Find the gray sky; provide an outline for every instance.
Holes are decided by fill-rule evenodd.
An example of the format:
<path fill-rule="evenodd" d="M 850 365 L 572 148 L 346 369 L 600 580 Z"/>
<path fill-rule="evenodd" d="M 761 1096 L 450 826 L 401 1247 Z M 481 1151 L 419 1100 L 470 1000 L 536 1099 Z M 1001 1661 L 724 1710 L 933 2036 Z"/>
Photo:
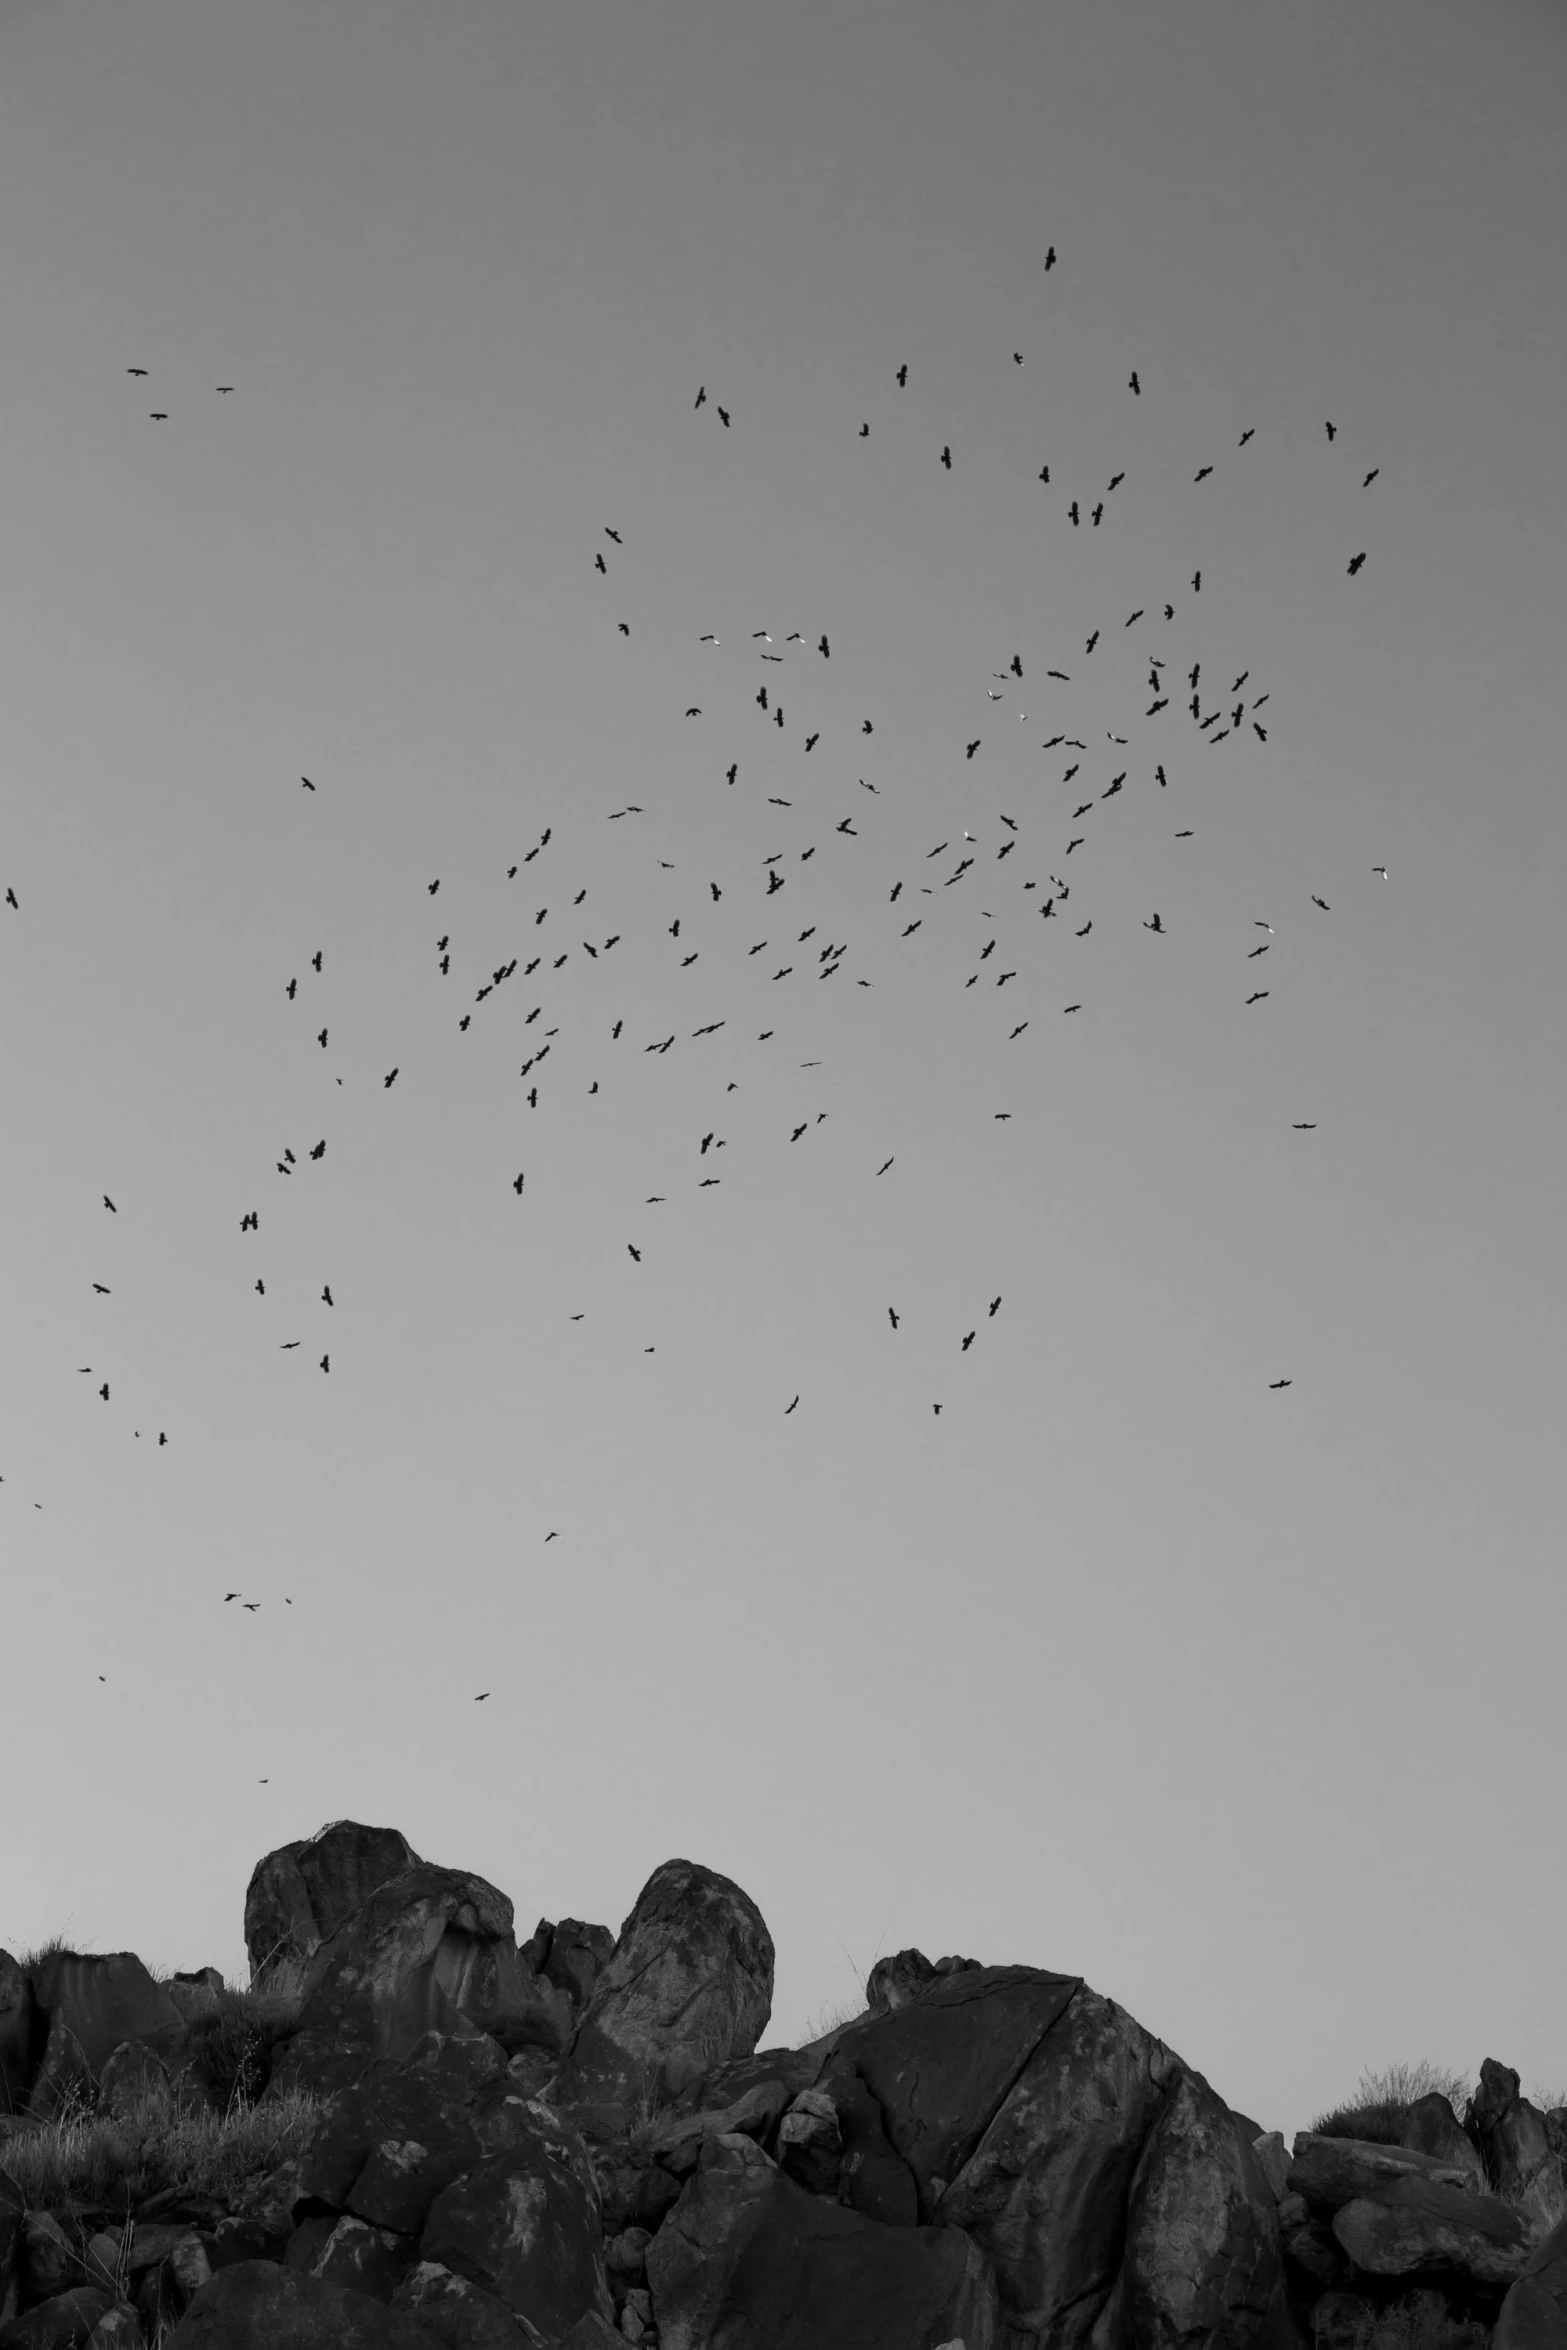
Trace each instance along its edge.
<path fill-rule="evenodd" d="M 0 868 L 4 1251 L 0 1943 L 48 1935 L 241 1974 L 243 1887 L 259 1854 L 343 1815 L 400 1827 L 425 1857 L 478 1870 L 537 1916 L 622 1920 L 651 1869 L 678 1854 L 732 1874 L 761 1905 L 779 1948 L 772 2039 L 797 2040 L 897 1947 L 1082 1973 L 1265 2125 L 1295 2132 L 1372 2066 L 1516 2064 L 1528 2089 L 1567 2095 L 1559 1978 L 1567 1883 L 1545 1835 L 1561 1768 L 1562 1082 L 1563 20 L 1520 4 L 873 5 L 352 0 L 7 2 L 0 41 L 5 746 Z"/>

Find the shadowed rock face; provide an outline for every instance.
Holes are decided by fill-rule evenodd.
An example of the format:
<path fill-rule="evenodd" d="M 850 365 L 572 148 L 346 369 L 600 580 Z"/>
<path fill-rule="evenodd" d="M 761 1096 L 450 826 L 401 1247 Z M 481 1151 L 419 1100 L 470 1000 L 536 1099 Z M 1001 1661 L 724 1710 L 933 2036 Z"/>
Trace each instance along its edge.
<path fill-rule="evenodd" d="M 467 2278 L 548 2337 L 556 2340 L 589 2310 L 611 2320 L 615 2312 L 605 2269 L 599 2197 L 587 2151 L 580 2137 L 561 2118 L 534 2103 L 510 2146 L 478 2163 L 433 2200 L 420 2237 L 419 2255 Z"/>
<path fill-rule="evenodd" d="M 298 2027 L 273 2066 L 269 2097 L 301 2084 L 328 2094 L 357 2080 L 375 2059 L 406 2057 L 427 2033 L 491 2035 L 507 2048 L 543 2041 L 562 2052 L 571 2035 L 570 2004 L 564 1993 L 525 1971 L 513 1938 L 513 1905 L 491 1885 L 471 1874 L 421 1863 L 387 1880 L 317 1952 L 305 1981 Z"/>
<path fill-rule="evenodd" d="M 417 1864 L 419 1859 L 400 1832 L 343 1820 L 326 1826 L 311 1838 L 286 1845 L 265 1856 L 254 1869 L 245 1897 L 244 1931 L 253 1979 L 274 1958 L 310 1958 L 386 1880 Z"/>
<path fill-rule="evenodd" d="M 773 1941 L 756 1905 L 729 1879 L 683 1860 L 673 1860 L 652 1873 L 624 1924 L 613 1955 L 599 1972 L 569 2059 L 549 2087 L 546 2101 L 570 2112 L 588 2138 L 598 2140 L 623 2131 L 641 2094 L 662 2105 L 694 2091 L 709 2070 L 752 2053 L 771 2012 L 774 1958 Z"/>
<path fill-rule="evenodd" d="M 1520 2274 L 1528 2256 L 1527 2227 L 1523 2216 L 1509 2203 L 1416 2173 L 1382 2183 L 1373 2193 L 1345 2202 L 1332 2218 L 1333 2235 L 1361 2271 L 1375 2277 L 1415 2277 L 1431 2272 L 1461 2271 L 1481 2283 L 1510 2285 Z"/>
<path fill-rule="evenodd" d="M 1409 2110 L 1402 2136 L 1403 2147 L 1426 2155 L 1447 2168 L 1464 2171 L 1477 2191 L 1483 2191 L 1486 2184 L 1483 2162 L 1477 2148 L 1460 2125 L 1448 2099 L 1435 2090 L 1415 2102 Z"/>
<path fill-rule="evenodd" d="M 745 2350 L 934 2350 L 959 2338 L 969 2350 L 1002 2350 L 1005 2343 L 993 2281 L 977 2248 L 957 2230 L 884 2225 L 813 2196 L 781 2172 L 751 2140 L 736 2134 L 705 2143 L 695 2177 L 646 2250 L 646 2265 L 663 2350 L 710 2350 L 719 2343 L 745 2344 Z"/>

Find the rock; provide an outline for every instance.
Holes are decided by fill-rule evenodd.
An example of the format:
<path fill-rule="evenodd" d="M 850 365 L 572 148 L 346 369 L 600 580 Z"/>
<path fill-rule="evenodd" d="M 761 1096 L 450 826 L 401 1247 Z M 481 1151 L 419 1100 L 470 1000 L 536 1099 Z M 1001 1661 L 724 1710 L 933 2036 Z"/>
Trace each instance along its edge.
<path fill-rule="evenodd" d="M 843 2143 L 836 2104 L 826 2089 L 810 2088 L 798 2094 L 779 2123 L 775 2155 L 783 2171 L 810 2194 L 836 2199 L 843 2156 Z"/>
<path fill-rule="evenodd" d="M 165 2056 L 176 2048 L 185 2029 L 179 2012 L 133 1952 L 93 1955 L 56 1951 L 41 1961 L 32 1976 L 33 1993 L 45 2020 L 44 2051 L 28 2100 L 28 2113 L 47 2121 L 74 2092 L 91 2096 L 107 2059 L 125 2041 L 144 2042 Z"/>
<path fill-rule="evenodd" d="M 885 2014 L 905 2005 L 937 1977 L 930 1961 L 918 1949 L 910 1949 L 876 1961 L 872 1968 L 865 1985 L 867 2004 L 872 2015 Z"/>
<path fill-rule="evenodd" d="M 165 2350 L 438 2350 L 438 2341 L 410 2311 L 390 2309 L 360 2293 L 264 2260 L 220 2269 L 198 2294 L 170 2336 Z"/>
<path fill-rule="evenodd" d="M 1412 2149 L 1303 2132 L 1296 2135 L 1287 2188 L 1302 2194 L 1316 2216 L 1329 2218 L 1348 2201 L 1374 2193 L 1399 2178 L 1415 2175 L 1439 2184 L 1463 2188 L 1471 2175 L 1460 2166 L 1445 2163 Z"/>
<path fill-rule="evenodd" d="M 1567 2350 L 1567 2216 L 1562 2218 L 1530 2255 L 1502 2301 L 1494 2329 L 1491 2350 Z"/>
<path fill-rule="evenodd" d="M 1249 2142 L 1277 2202 L 1286 2193 L 1290 2161 L 1281 2132 L 1259 2133 Z"/>
<path fill-rule="evenodd" d="M 421 2261 L 410 2271 L 394 2293 L 391 2306 L 412 2312 L 446 2350 L 551 2350 L 546 2338 L 525 2320 L 515 2317 L 502 2300 L 436 2262 Z"/>
<path fill-rule="evenodd" d="M 396 2289 L 419 2258 L 415 2239 L 386 2228 L 374 2227 L 347 2213 L 338 2220 L 310 2266 L 310 2275 L 364 2294 L 389 2306 Z"/>
<path fill-rule="evenodd" d="M 145 2338 L 138 2312 L 132 2304 L 118 2301 L 112 2305 L 97 2322 L 87 2339 L 86 2350 L 144 2350 Z"/>
<path fill-rule="evenodd" d="M 1548 2143 L 1553 2154 L 1562 2159 L 1567 2159 L 1567 2108 L 1552 2108 L 1544 2117 Z"/>
<path fill-rule="evenodd" d="M 169 2069 L 155 2049 L 141 2041 L 122 2041 L 105 2062 L 98 2081 L 98 2108 L 112 2119 L 127 2119 L 150 2100 L 172 2103 L 173 2093 Z"/>
<path fill-rule="evenodd" d="M 189 2223 L 147 2223 L 139 2224 L 135 2229 L 129 2254 L 128 2265 L 131 2275 L 136 2277 L 166 2258 L 185 2241 L 200 2242 Z"/>
<path fill-rule="evenodd" d="M 614 1952 L 616 1937 L 608 1927 L 567 1918 L 550 1930 L 547 1955 L 536 1963 L 536 1971 L 566 1993 L 575 2007 L 584 2008 L 590 2000 L 598 1977 Z"/>
<path fill-rule="evenodd" d="M 207 2248 L 198 2235 L 192 2232 L 181 2238 L 168 2254 L 166 2265 L 184 2303 L 189 2301 L 211 2278 L 213 2271 Z"/>
<path fill-rule="evenodd" d="M 79 2285 L 46 2299 L 0 2328 L 0 2350 L 82 2350 L 99 2321 L 115 2303 L 112 2294 L 90 2285 Z"/>
<path fill-rule="evenodd" d="M 381 1886 L 406 1869 L 419 1865 L 417 1856 L 400 1832 L 341 1821 L 329 1824 L 311 1838 L 286 1845 L 264 1856 L 252 1873 L 244 1904 L 244 1932 L 253 1983 L 274 1960 L 311 1958 L 321 1943 L 331 1938 Z"/>
<path fill-rule="evenodd" d="M 745 2350 L 905 2350 L 961 2336 L 968 2350 L 999 2350 L 1004 2341 L 994 2284 L 976 2247 L 957 2228 L 888 2227 L 810 2195 L 774 2165 L 752 2141 L 737 2134 L 705 2143 L 696 2174 L 647 2251 L 647 2269 L 662 2350 L 711 2350 L 719 2342 L 745 2345 Z"/>
<path fill-rule="evenodd" d="M 646 2227 L 634 2226 L 621 2231 L 606 2244 L 606 2266 L 612 2276 L 636 2281 L 645 2276 L 647 2247 L 653 2237 Z"/>
<path fill-rule="evenodd" d="M 1470 2126 L 1479 2142 L 1488 2178 L 1503 2195 L 1520 2192 L 1539 2172 L 1552 2154 L 1544 2116 L 1527 2100 L 1520 2097 L 1518 2072 L 1489 2058 L 1482 2063 L 1480 2086 L 1470 2106 Z"/>
<path fill-rule="evenodd" d="M 78 2270 L 78 2281 L 98 2283 L 117 2295 L 120 2289 L 119 2271 L 123 2240 L 120 2234 L 101 2230 L 88 2239 L 86 2255 L 88 2274 L 84 2279 Z"/>
<path fill-rule="evenodd" d="M 213 2269 L 256 2259 L 283 2260 L 290 2231 L 286 2226 L 278 2229 L 268 2228 L 258 2220 L 237 2215 L 228 2215 L 218 2221 L 213 2232 L 214 2246 L 208 2257 Z"/>
<path fill-rule="evenodd" d="M 1483 2192 L 1487 2184 L 1483 2162 L 1475 2144 L 1461 2126 L 1447 2097 L 1433 2090 L 1409 2107 L 1401 2142 L 1404 2147 L 1432 2158 L 1447 2169 L 1467 2174 L 1476 2192 Z"/>
<path fill-rule="evenodd" d="M 427 2033 L 494 2036 L 503 2046 L 543 2035 L 559 2043 L 570 2037 L 569 2000 L 552 1986 L 524 1979 L 514 1940 L 512 1904 L 476 1875 L 420 1863 L 387 1880 L 317 1951 L 304 1982 L 297 2030 L 275 2057 L 267 2100 L 301 2086 L 325 2095 L 354 2083 L 377 2058 L 404 2059 Z"/>
<path fill-rule="evenodd" d="M 1125 2255 L 1096 2340 L 1114 2340 L 1124 2325 L 1137 2345 L 1204 2344 L 1215 2350 L 1245 2350 L 1243 2346 L 1288 2340 L 1291 2330 L 1275 2199 L 1252 2149 L 1236 2133 L 1229 2110 L 1202 2076 L 1184 2067 L 1172 2083 L 1139 2155 L 1128 2198 Z"/>
<path fill-rule="evenodd" d="M 35 2300 L 57 2297 L 81 2279 L 81 2269 L 74 2248 L 57 2219 L 44 2209 L 27 2209 L 23 2218 L 23 2273 L 28 2294 Z"/>
<path fill-rule="evenodd" d="M 626 2293 L 620 2312 L 619 2325 L 622 2336 L 632 2343 L 640 2343 L 654 2323 L 650 2292 L 644 2289 L 634 2288 Z"/>
<path fill-rule="evenodd" d="M 549 2103 L 569 2113 L 585 2136 L 599 2142 L 624 2135 L 642 2096 L 661 2108 L 696 2088 L 711 2069 L 753 2052 L 771 2011 L 775 1946 L 757 1907 L 732 1880 L 684 1860 L 670 1860 L 652 1872 L 624 1923 L 613 1953 L 598 1974 L 571 2053 L 543 2094 Z"/>
<path fill-rule="evenodd" d="M 38 2007 L 29 1975 L 11 1954 L 0 1949 L 0 2113 L 12 2114 L 24 2111 L 42 2057 L 47 2024 Z"/>
<path fill-rule="evenodd" d="M 1360 2271 L 1380 2278 L 1455 2272 L 1484 2285 L 1510 2285 L 1520 2274 L 1529 2255 L 1529 2232 L 1525 2220 L 1509 2203 L 1422 2175 L 1408 2174 L 1388 2180 L 1373 2192 L 1345 2202 L 1332 2217 L 1333 2235 Z"/>
<path fill-rule="evenodd" d="M 529 2108 L 527 2139 L 483 2160 L 434 2199 L 420 2239 L 420 2255 L 470 2279 L 547 2335 L 560 2335 L 590 2307 L 610 2316 L 613 2307 L 604 2265 L 599 2197 L 586 2145 L 561 2116 L 538 2104 Z"/>
<path fill-rule="evenodd" d="M 303 2274 L 313 2274 L 316 2261 L 335 2230 L 340 2214 L 316 2209 L 302 2217 L 290 2236 L 286 2247 L 282 2264 L 291 2271 Z"/>
<path fill-rule="evenodd" d="M 656 2162 L 648 2162 L 612 2147 L 589 2147 L 600 2198 L 603 2231 L 610 2237 L 629 2227 L 640 2227 L 654 2233 L 680 2192 L 680 2184 L 668 2169 Z"/>

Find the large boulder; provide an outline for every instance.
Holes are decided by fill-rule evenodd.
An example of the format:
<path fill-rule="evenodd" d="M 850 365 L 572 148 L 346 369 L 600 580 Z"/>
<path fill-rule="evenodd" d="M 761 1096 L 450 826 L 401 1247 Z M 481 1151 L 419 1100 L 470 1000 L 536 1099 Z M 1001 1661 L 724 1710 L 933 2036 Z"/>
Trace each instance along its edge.
<path fill-rule="evenodd" d="M 0 2324 L 7 2322 L 17 2314 L 24 2249 L 24 2219 L 27 2209 L 27 2197 L 19 2182 L 8 2172 L 0 2169 Z"/>
<path fill-rule="evenodd" d="M 561 2048 L 572 2034 L 569 2000 L 553 1986 L 525 1974 L 513 1936 L 512 1903 L 485 1880 L 465 1872 L 420 1863 L 385 1881 L 318 1950 L 305 1977 L 297 2028 L 275 2056 L 266 2094 L 270 2099 L 298 2086 L 325 2096 L 356 2081 L 376 2059 L 405 2057 L 427 2033 L 490 2035 L 507 2047 L 541 2041 Z"/>
<path fill-rule="evenodd" d="M 46 2022 L 43 2056 L 29 2095 L 28 2113 L 47 2121 L 73 2093 L 93 2099 L 105 2062 L 124 2041 L 141 2042 L 161 2055 L 173 2054 L 182 2040 L 185 2024 L 176 2007 L 132 1952 L 92 1955 L 56 1951 L 43 1959 L 32 1973 L 33 1994 Z"/>
<path fill-rule="evenodd" d="M 1115 2285 L 1093 2332 L 1096 2350 L 1133 2343 L 1137 2350 L 1279 2350 L 1296 2339 L 1286 2282 L 1275 2198 L 1252 2149 L 1236 2130 L 1230 2110 L 1202 2076 L 1183 2067 L 1169 2088 L 1137 2162 L 1128 2199 L 1125 2251 Z"/>
<path fill-rule="evenodd" d="M 389 1879 L 418 1864 L 418 1856 L 399 1832 L 342 1820 L 325 1826 L 312 1837 L 277 1848 L 256 1864 L 247 1889 L 244 1908 L 244 1932 L 253 1981 L 276 1960 L 309 1958 Z"/>
<path fill-rule="evenodd" d="M 562 2335 L 587 2311 L 596 2310 L 610 2320 L 615 2312 L 604 2264 L 601 2204 L 589 2154 L 581 2136 L 558 2114 L 535 2102 L 510 2145 L 479 2162 L 434 2198 L 419 2243 L 419 2256 L 464 2276 L 548 2336 Z"/>
<path fill-rule="evenodd" d="M 1536 2247 L 1504 2297 L 1496 2322 L 1490 2350 L 1567 2350 L 1567 2216 L 1563 2217 Z"/>
<path fill-rule="evenodd" d="M 1508 2286 L 1521 2274 L 1530 2252 L 1530 2232 L 1525 2216 L 1504 2200 L 1414 2174 L 1406 2174 L 1342 2205 L 1332 2219 L 1333 2234 L 1358 2269 L 1368 2276 L 1398 2278 L 1454 2273 L 1480 2286 Z"/>
<path fill-rule="evenodd" d="M 758 1908 L 731 1879 L 678 1858 L 653 1871 L 624 1923 L 612 1956 L 599 1972 L 569 2057 L 543 2093 L 548 2102 L 570 2113 L 585 2136 L 596 2143 L 625 2136 L 644 2098 L 655 2109 L 694 2095 L 706 2073 L 753 2052 L 771 2011 L 775 1946 Z"/>
<path fill-rule="evenodd" d="M 409 2310 L 387 2307 L 362 2293 L 268 2261 L 250 2261 L 223 2268 L 197 2291 L 181 2320 L 167 2339 L 167 2350 L 439 2350 L 438 2341 Z"/>
<path fill-rule="evenodd" d="M 0 1949 L 0 2115 L 23 2113 L 43 2054 L 47 2024 L 37 2004 L 29 1974 L 10 1953 Z"/>
<path fill-rule="evenodd" d="M 935 2350 L 960 2338 L 968 2350 L 999 2350 L 1005 2340 L 994 2282 L 979 2249 L 954 2227 L 887 2226 L 812 2196 L 780 2171 L 752 2140 L 738 2134 L 706 2141 L 694 2178 L 646 2251 L 646 2268 L 661 2350 L 713 2350 L 743 2343 L 746 2350 Z"/>
<path fill-rule="evenodd" d="M 187 2024 L 218 2015 L 221 2011 L 226 1991 L 225 1979 L 217 1968 L 210 1966 L 198 1970 L 176 1972 L 162 1987 Z"/>
<path fill-rule="evenodd" d="M 375 2226 L 346 2213 L 337 2219 L 309 2265 L 309 2274 L 390 2305 L 400 2284 L 418 2260 L 417 2244 L 413 2238 L 390 2229 Z"/>

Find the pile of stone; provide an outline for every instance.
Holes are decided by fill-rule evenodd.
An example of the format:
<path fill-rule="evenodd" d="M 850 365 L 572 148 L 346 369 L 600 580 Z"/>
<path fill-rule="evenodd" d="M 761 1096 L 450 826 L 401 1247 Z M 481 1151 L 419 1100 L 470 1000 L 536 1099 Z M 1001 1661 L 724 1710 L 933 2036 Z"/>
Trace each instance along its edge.
<path fill-rule="evenodd" d="M 168 2189 L 120 2228 L 80 2221 L 76 2240 L 0 2167 L 0 2350 L 619 2350 L 627 2342 L 655 2350 L 1348 2350 L 1382 2308 L 1422 2291 L 1438 2314 L 1502 2350 L 1567 2350 L 1567 2221 L 1552 2230 L 1546 2179 L 1567 2149 L 1567 2112 L 1537 2115 L 1509 2070 L 1489 2061 L 1462 2123 L 1441 2096 L 1419 2101 L 1399 2148 L 1302 2132 L 1288 2152 L 1121 2008 L 1074 1976 L 905 1951 L 872 1970 L 866 2014 L 804 2049 L 756 2049 L 771 2012 L 774 1945 L 756 1905 L 730 1880 L 681 1859 L 655 1869 L 620 1929 L 547 1919 L 518 1944 L 509 1900 L 476 1876 L 422 1862 L 397 1833 L 342 1821 L 258 1864 L 244 1909 L 253 1980 L 283 1957 L 305 1968 L 298 2018 L 251 2083 L 262 2106 L 300 2087 L 319 2101 L 302 2154 L 227 2210 Z M 0 2112 L 33 2129 L 73 2098 L 120 2112 L 159 2087 L 173 2100 L 208 2095 L 192 2051 L 223 1990 L 213 1969 L 157 1985 L 133 1955 L 49 1957 L 30 1974 L 0 1953 Z"/>

